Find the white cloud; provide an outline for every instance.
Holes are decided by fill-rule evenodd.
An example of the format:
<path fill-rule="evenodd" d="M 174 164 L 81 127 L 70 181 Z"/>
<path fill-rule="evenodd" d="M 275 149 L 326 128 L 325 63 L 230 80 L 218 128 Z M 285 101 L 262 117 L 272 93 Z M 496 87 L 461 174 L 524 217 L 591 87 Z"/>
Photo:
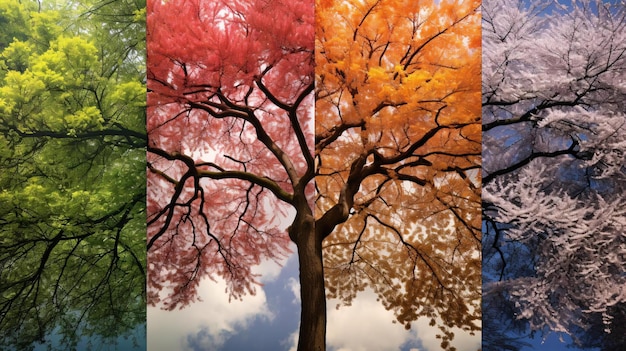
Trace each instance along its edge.
<path fill-rule="evenodd" d="M 284 261 L 280 264 L 270 260 L 268 261 L 263 261 L 257 266 L 252 267 L 252 273 L 260 275 L 259 279 L 261 283 L 267 283 L 275 281 L 278 277 L 285 263 Z"/>
<path fill-rule="evenodd" d="M 285 285 L 292 293 L 294 297 L 291 301 L 292 304 L 297 305 L 297 308 L 300 308 L 301 304 L 300 288 L 300 284 L 299 280 L 294 277 L 289 277 Z M 289 351 L 296 351 L 299 338 L 299 328 L 300 326 L 298 322 L 297 328 L 295 330 L 287 339 L 283 341 L 283 344 L 287 346 Z"/>
<path fill-rule="evenodd" d="M 287 280 L 286 286 L 290 289 L 294 296 L 294 298 L 292 301 L 293 304 L 300 304 L 301 302 L 300 289 L 300 282 L 294 277 L 289 277 L 288 282 Z"/>
<path fill-rule="evenodd" d="M 267 307 L 265 292 L 259 288 L 254 296 L 244 296 L 243 301 L 233 300 L 229 303 L 228 296 L 225 292 L 226 284 L 223 280 L 212 281 L 208 280 L 200 283 L 199 294 L 202 298 L 203 302 L 197 302 L 181 310 L 165 311 L 159 308 L 149 307 L 147 314 L 148 321 L 147 328 L 148 350 L 153 351 L 191 350 L 187 341 L 187 336 L 200 334 L 199 342 L 210 343 L 207 348 L 212 349 L 223 343 L 226 335 L 234 330 L 235 326 L 245 326 L 255 317 L 273 318 Z"/>
<path fill-rule="evenodd" d="M 391 323 L 394 319 L 392 312 L 386 310 L 380 302 L 376 301 L 376 294 L 370 290 L 366 290 L 358 295 L 351 306 L 345 306 L 335 309 L 339 301 L 335 300 L 328 301 L 328 316 L 327 339 L 328 346 L 340 351 L 366 351 L 375 350 L 382 351 L 391 350 L 396 351 L 410 336 L 402 325 Z"/>
<path fill-rule="evenodd" d="M 441 339 L 437 339 L 435 335 L 440 332 L 438 328 L 429 326 L 429 319 L 425 319 L 423 318 L 413 323 L 411 329 L 422 342 L 425 351 L 441 351 Z M 458 351 L 475 351 L 481 349 L 481 333 L 477 332 L 474 336 L 462 330 L 454 327 L 452 330 L 455 336 L 451 343 L 452 345 L 456 347 Z"/>
<path fill-rule="evenodd" d="M 345 306 L 335 309 L 338 300 L 328 300 L 328 312 L 327 345 L 338 351 L 396 351 L 405 343 L 411 340 L 420 339 L 424 349 L 418 351 L 441 351 L 440 340 L 435 337 L 439 330 L 428 325 L 429 320 L 422 319 L 412 323 L 412 329 L 407 331 L 403 325 L 391 322 L 395 319 L 392 312 L 386 310 L 380 302 L 376 301 L 377 295 L 372 291 L 368 289 L 355 298 L 351 306 Z M 481 344 L 480 332 L 473 337 L 461 330 L 453 330 L 456 335 L 452 343 L 459 351 L 475 351 L 479 349 Z"/>
<path fill-rule="evenodd" d="M 199 284 L 198 295 L 202 300 L 180 310 L 170 311 L 165 311 L 157 307 L 148 307 L 147 314 L 147 328 L 148 350 L 152 351 L 191 350 L 187 340 L 190 335 L 196 338 L 196 343 L 202 343 L 206 349 L 211 350 L 223 345 L 230 333 L 234 331 L 236 326 L 244 328 L 256 317 L 272 319 L 273 315 L 268 309 L 264 288 L 256 286 L 256 296 L 247 295 L 241 300 L 230 300 L 226 292 L 226 282 L 222 279 L 218 278 L 214 281 L 207 279 Z M 269 283 L 277 280 L 287 260 L 285 259 L 280 264 L 270 260 L 261 262 L 261 264 L 252 268 L 253 273 L 258 274 L 260 283 Z M 294 244 L 292 250 L 296 249 Z"/>
<path fill-rule="evenodd" d="M 288 339 L 283 342 L 285 345 L 289 346 L 289 351 L 297 351 L 297 346 L 299 338 L 299 326 L 298 324 L 298 328 L 292 333 Z"/>

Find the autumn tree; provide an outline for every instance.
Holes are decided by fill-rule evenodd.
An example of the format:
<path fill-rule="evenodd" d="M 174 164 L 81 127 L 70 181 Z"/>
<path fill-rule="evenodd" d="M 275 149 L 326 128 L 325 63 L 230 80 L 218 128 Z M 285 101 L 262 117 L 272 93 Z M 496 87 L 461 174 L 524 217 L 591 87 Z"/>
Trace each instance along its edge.
<path fill-rule="evenodd" d="M 483 245 L 485 286 L 484 291 L 485 314 L 499 317 L 485 319 L 485 329 L 506 331 L 505 325 L 519 332 L 563 333 L 571 336 L 575 345 L 613 350 L 624 346 L 624 308 L 626 300 L 626 247 L 624 198 L 625 106 L 626 91 L 624 83 L 626 64 L 626 6 L 625 2 L 575 1 L 566 6 L 551 2 L 499 1 L 484 1 L 483 16 L 483 153 L 484 165 L 483 214 L 485 231 Z M 501 350 L 500 340 L 485 335 L 485 350 Z M 511 350 L 520 349 L 514 345 L 508 345 Z"/>
<path fill-rule="evenodd" d="M 61 6 L 46 2 L 0 0 L 0 243 L 0 348 L 4 350 L 31 350 L 37 342 L 59 350 L 74 349 L 81 338 L 88 337 L 96 345 L 116 342 L 119 337 L 130 336 L 145 320 L 145 135 L 144 8 L 140 2 L 129 1 L 105 2 L 94 1 L 68 2 Z"/>
<path fill-rule="evenodd" d="M 406 324 L 424 315 L 443 328 L 442 347 L 452 349 L 450 326 L 476 331 L 480 312 L 480 220 L 478 216 L 480 151 L 479 64 L 480 52 L 478 2 L 403 3 L 386 1 L 343 3 L 299 1 L 210 1 L 177 0 L 148 3 L 148 200 L 149 302 L 171 309 L 193 303 L 200 279 L 221 277 L 228 282 L 228 293 L 235 298 L 254 292 L 256 279 L 250 268 L 266 259 L 278 260 L 287 253 L 290 240 L 296 244 L 299 259 L 302 307 L 298 350 L 325 350 L 326 295 L 348 302 L 367 285 L 376 290 L 385 306 L 395 311 L 399 322 Z"/>
<path fill-rule="evenodd" d="M 438 3 L 426 1 L 370 1 L 330 2 L 320 1 L 318 5 L 316 47 L 316 122 L 315 126 L 316 188 L 316 229 L 324 232 L 324 264 L 329 296 L 340 298 L 348 302 L 367 286 L 374 289 L 385 306 L 395 312 L 398 321 L 410 328 L 410 323 L 420 317 L 428 318 L 442 329 L 442 348 L 451 348 L 449 326 L 473 331 L 480 316 L 480 220 L 478 215 L 480 203 L 480 112 L 479 107 L 480 33 L 477 1 L 445 1 Z"/>

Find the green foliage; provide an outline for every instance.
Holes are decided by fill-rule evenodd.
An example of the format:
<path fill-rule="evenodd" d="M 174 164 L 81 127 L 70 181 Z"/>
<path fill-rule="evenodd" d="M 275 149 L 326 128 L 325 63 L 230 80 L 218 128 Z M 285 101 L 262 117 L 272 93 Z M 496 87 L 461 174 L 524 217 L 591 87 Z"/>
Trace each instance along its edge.
<path fill-rule="evenodd" d="M 2 65 L 2 70 L 8 70 L 13 71 L 22 72 L 28 67 L 29 63 L 29 59 L 32 51 L 32 47 L 27 43 L 18 40 L 14 40 L 2 53 L 1 59 Z"/>
<path fill-rule="evenodd" d="M 4 48 L 14 40 L 25 40 L 29 35 L 29 31 L 28 14 L 26 6 L 17 0 L 2 0 L 0 3 L 0 28 L 3 28 L 0 32 L 0 49 Z"/>
<path fill-rule="evenodd" d="M 129 336 L 136 326 L 145 322 L 145 106 L 144 40 L 144 3 L 131 1 L 64 3 L 64 8 L 48 1 L 40 11 L 37 3 L 0 0 L 0 169 L 0 242 L 0 349 L 30 350 L 38 341 L 46 344 L 52 332 L 61 335 L 60 349 L 73 349 L 81 337 L 95 337 L 95 344 L 113 342 L 120 336 Z"/>

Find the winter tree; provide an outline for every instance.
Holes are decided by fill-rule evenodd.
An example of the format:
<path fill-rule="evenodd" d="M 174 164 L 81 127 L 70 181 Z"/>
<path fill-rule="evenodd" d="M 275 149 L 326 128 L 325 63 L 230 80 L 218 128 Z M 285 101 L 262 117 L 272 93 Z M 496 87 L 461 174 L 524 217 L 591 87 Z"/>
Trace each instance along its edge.
<path fill-rule="evenodd" d="M 368 285 L 376 291 L 385 307 L 394 311 L 398 321 L 409 327 L 411 322 L 422 316 L 441 328 L 442 347 L 451 350 L 452 326 L 473 332 L 479 329 L 480 307 L 480 112 L 480 27 L 477 1 L 407 2 L 387 1 L 223 1 L 174 0 L 165 2 L 153 1 L 148 4 L 148 287 L 149 303 L 171 309 L 187 305 L 196 300 L 199 280 L 220 277 L 228 282 L 228 292 L 234 299 L 255 291 L 256 278 L 250 268 L 267 259 L 279 260 L 287 254 L 290 241 L 296 244 L 299 261 L 302 309 L 298 350 L 325 350 L 326 296 L 349 302 Z M 285 219 L 291 224 L 286 231 L 280 228 Z"/>
<path fill-rule="evenodd" d="M 485 335 L 485 350 L 502 350 L 503 325 L 519 332 L 566 333 L 580 346 L 598 346 L 607 351 L 624 345 L 624 308 L 626 301 L 626 209 L 623 204 L 626 182 L 624 153 L 626 149 L 626 6 L 625 2 L 576 1 L 563 5 L 556 2 L 496 1 L 483 1 L 483 227 L 484 314 L 485 330 L 496 331 Z M 513 341 L 507 347 L 518 350 Z"/>

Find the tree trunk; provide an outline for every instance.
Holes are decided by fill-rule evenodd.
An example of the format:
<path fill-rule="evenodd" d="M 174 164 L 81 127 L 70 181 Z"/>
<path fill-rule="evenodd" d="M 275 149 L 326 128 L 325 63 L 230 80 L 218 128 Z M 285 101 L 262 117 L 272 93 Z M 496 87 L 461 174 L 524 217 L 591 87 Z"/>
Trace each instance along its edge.
<path fill-rule="evenodd" d="M 322 256 L 322 240 L 315 230 L 313 217 L 309 215 L 301 220 L 296 220 L 291 229 L 294 233 L 290 233 L 292 238 L 297 245 L 300 269 L 301 303 L 302 307 L 298 346 L 297 351 L 325 351 L 326 321 L 326 303 Z"/>

